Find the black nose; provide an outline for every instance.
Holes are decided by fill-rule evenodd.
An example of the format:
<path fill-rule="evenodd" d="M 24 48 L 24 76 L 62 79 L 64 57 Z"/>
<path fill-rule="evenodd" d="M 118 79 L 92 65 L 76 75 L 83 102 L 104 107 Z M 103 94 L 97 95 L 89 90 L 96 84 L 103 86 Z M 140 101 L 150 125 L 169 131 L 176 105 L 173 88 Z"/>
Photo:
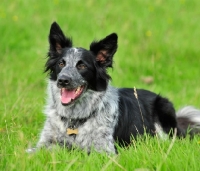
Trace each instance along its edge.
<path fill-rule="evenodd" d="M 63 75 L 64 76 L 60 76 L 58 79 L 57 83 L 59 87 L 63 87 L 68 86 L 71 82 L 71 78 L 67 76 Z"/>

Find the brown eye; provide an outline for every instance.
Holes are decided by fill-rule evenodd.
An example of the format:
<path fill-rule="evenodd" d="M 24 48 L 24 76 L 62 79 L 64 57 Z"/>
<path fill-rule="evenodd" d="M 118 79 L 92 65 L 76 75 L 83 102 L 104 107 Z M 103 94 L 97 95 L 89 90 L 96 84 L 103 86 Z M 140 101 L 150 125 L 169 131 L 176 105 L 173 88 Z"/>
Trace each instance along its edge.
<path fill-rule="evenodd" d="M 79 70 L 83 70 L 87 68 L 87 66 L 85 64 L 81 63 L 82 64 L 78 64 L 77 67 Z"/>
<path fill-rule="evenodd" d="M 58 64 L 60 68 L 62 68 L 66 65 L 62 62 L 59 62 Z"/>

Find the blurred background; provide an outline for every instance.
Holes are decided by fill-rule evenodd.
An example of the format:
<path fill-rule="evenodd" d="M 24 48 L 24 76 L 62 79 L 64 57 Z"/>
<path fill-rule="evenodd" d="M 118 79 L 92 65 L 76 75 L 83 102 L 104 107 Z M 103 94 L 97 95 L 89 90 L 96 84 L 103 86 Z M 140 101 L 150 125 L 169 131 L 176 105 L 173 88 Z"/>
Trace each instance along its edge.
<path fill-rule="evenodd" d="M 148 89 L 169 98 L 173 102 L 176 109 L 188 105 L 193 105 L 200 109 L 200 81 L 199 77 L 200 69 L 200 9 L 200 0 L 194 0 L 108 0 L 101 0 L 97 1 L 91 0 L 17 0 L 13 1 L 7 0 L 1 0 L 0 5 L 0 170 L 50 170 L 53 166 L 56 171 L 56 166 L 48 163 L 58 160 L 64 161 L 69 155 L 73 163 L 76 162 L 78 167 L 82 168 L 84 164 L 81 164 L 83 159 L 80 158 L 81 162 L 74 160 L 78 153 L 74 156 L 65 151 L 50 154 L 44 153 L 38 153 L 35 155 L 27 155 L 24 150 L 30 147 L 34 147 L 44 123 L 45 117 L 42 112 L 45 104 L 47 74 L 43 72 L 49 46 L 48 41 L 48 36 L 51 23 L 55 21 L 60 25 L 66 35 L 73 38 L 73 42 L 74 46 L 88 49 L 90 44 L 94 40 L 101 39 L 113 32 L 117 32 L 119 39 L 118 50 L 115 55 L 113 69 L 109 69 L 109 72 L 112 77 L 112 85 L 118 87 L 132 87 Z M 165 167 L 172 166 L 175 170 L 174 163 L 178 168 L 194 166 L 198 171 L 198 165 L 194 164 L 198 158 L 198 146 L 196 141 L 189 141 L 185 147 L 183 141 L 176 145 L 181 148 L 180 154 L 176 153 L 177 161 L 172 155 Z M 162 158 L 167 154 L 159 147 L 155 148 L 161 153 L 158 155 L 154 147 L 149 152 L 149 146 L 140 151 L 147 157 L 135 156 L 135 151 L 127 155 L 128 150 L 124 155 L 124 163 L 130 163 L 131 168 L 137 166 L 132 162 L 138 160 L 138 167 L 143 167 L 147 166 L 154 170 Z M 91 155 L 90 157 L 85 158 L 83 163 L 87 162 L 86 168 L 101 168 L 101 164 L 97 162 L 103 158 L 97 156 L 95 161 Z M 58 163 L 58 166 L 68 167 L 68 165 Z M 107 159 L 99 162 L 107 165 Z M 188 153 L 192 156 L 188 160 Z M 94 165 L 90 165 L 90 159 Z M 189 150 L 193 148 L 193 153 Z M 175 149 L 174 153 L 179 151 Z"/>
<path fill-rule="evenodd" d="M 111 84 L 117 87 L 129 87 L 144 88 L 153 91 L 169 98 L 174 104 L 176 109 L 188 104 L 200 107 L 200 82 L 199 75 L 200 71 L 199 67 L 200 61 L 200 12 L 199 8 L 200 4 L 200 0 L 156 0 L 152 1 L 146 0 L 129 0 L 125 1 L 117 0 L 84 1 L 78 0 L 67 0 L 39 1 L 31 0 L 27 1 L 19 0 L 12 1 L 2 0 L 0 4 L 0 50 L 1 54 L 0 59 L 0 82 L 1 86 L 0 93 L 0 113 L 1 117 L 0 121 L 0 131 L 4 138 L 8 136 L 5 134 L 6 130 L 10 130 L 11 142 L 13 137 L 13 142 L 16 137 L 21 137 L 19 144 L 25 136 L 27 145 L 30 139 L 36 143 L 39 131 L 42 127 L 44 119 L 42 112 L 45 101 L 46 82 L 47 76 L 43 73 L 48 47 L 48 36 L 51 23 L 55 21 L 60 25 L 66 35 L 73 38 L 73 42 L 74 46 L 88 48 L 90 44 L 94 39 L 98 40 L 113 32 L 117 33 L 119 37 L 119 47 L 114 59 L 114 68 L 109 70 L 113 80 Z M 17 135 L 13 134 L 13 132 L 17 132 Z"/>

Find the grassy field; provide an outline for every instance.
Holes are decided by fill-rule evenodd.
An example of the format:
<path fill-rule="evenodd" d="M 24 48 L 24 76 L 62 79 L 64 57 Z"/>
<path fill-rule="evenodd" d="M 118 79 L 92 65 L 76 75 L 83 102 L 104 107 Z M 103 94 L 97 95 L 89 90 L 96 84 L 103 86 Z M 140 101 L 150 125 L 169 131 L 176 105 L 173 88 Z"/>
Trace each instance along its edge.
<path fill-rule="evenodd" d="M 200 137 L 196 136 L 193 140 L 173 140 L 162 141 L 148 137 L 144 140 L 134 141 L 128 150 L 119 148 L 119 156 L 110 156 L 93 152 L 89 157 L 84 151 L 61 149 L 57 149 L 51 152 L 43 150 L 31 155 L 25 153 L 25 148 L 35 146 L 41 129 L 42 129 L 45 118 L 42 113 L 45 102 L 46 76 L 43 72 L 43 68 L 48 47 L 48 35 L 50 26 L 53 21 L 57 21 L 68 36 L 73 37 L 75 46 L 87 48 L 93 39 L 100 39 L 113 32 L 119 33 L 119 47 L 115 57 L 114 69 L 109 71 L 113 79 L 112 84 L 117 87 L 129 87 L 144 88 L 155 92 L 167 97 L 173 102 L 176 109 L 186 105 L 192 105 L 200 108 L 200 81 L 199 77 L 200 69 L 200 24 L 199 20 L 200 12 L 200 0 L 170 0 L 166 1 L 162 0 L 149 1 L 145 0 L 130 0 L 126 1 L 114 0 L 89 1 L 73 0 L 34 1 L 36 0 L 22 1 L 18 0 L 12 1 L 2 0 L 0 4 L 0 50 L 1 54 L 0 61 L 0 80 L 1 85 L 0 96 L 0 170 L 10 171 L 15 170 L 33 171 L 60 170 L 128 170 L 144 171 L 151 170 L 160 170 L 164 171 L 173 170 L 186 170 L 193 171 L 200 170 L 199 164 L 200 158 Z M 150 76 L 151 82 L 146 81 Z"/>

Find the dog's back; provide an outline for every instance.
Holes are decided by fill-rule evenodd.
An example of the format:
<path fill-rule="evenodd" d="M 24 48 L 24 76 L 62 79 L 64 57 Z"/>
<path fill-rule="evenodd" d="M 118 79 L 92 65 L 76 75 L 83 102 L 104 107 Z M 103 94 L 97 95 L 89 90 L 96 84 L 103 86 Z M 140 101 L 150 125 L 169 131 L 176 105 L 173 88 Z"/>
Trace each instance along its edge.
<path fill-rule="evenodd" d="M 115 139 L 118 139 L 122 144 L 126 143 L 130 143 L 130 139 L 131 135 L 136 137 L 145 133 L 152 135 L 160 135 L 161 131 L 166 134 L 169 134 L 173 129 L 177 127 L 175 112 L 172 103 L 167 100 L 167 99 L 160 96 L 156 94 L 146 90 L 137 89 L 135 88 L 127 89 L 119 89 L 119 109 L 120 113 L 118 123 L 116 127 L 115 135 Z M 159 125 L 159 129 L 157 129 Z"/>

